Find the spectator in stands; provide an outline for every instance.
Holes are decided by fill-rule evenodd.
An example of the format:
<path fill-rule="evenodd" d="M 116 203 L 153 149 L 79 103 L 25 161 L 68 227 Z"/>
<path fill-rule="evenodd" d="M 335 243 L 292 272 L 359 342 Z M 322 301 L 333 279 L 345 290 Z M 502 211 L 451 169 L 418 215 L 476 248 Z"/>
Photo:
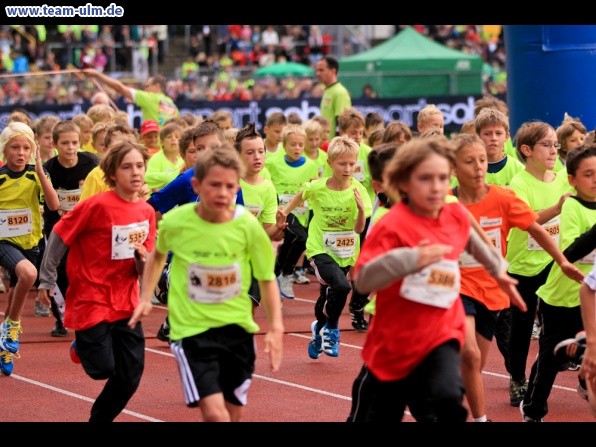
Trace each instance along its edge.
<path fill-rule="evenodd" d="M 370 84 L 365 84 L 362 89 L 362 94 L 361 98 L 364 99 L 374 99 L 378 97 L 377 93 L 376 92 Z"/>

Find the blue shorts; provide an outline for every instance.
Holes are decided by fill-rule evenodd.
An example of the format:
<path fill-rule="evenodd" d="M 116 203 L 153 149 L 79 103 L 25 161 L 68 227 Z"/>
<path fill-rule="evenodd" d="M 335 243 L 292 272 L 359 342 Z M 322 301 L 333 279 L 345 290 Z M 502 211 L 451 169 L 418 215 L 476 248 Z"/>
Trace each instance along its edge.
<path fill-rule="evenodd" d="M 475 318 L 475 330 L 487 340 L 492 341 L 495 331 L 497 319 L 499 311 L 493 311 L 488 309 L 485 305 L 471 297 L 463 294 L 460 294 L 466 315 L 473 315 Z"/>

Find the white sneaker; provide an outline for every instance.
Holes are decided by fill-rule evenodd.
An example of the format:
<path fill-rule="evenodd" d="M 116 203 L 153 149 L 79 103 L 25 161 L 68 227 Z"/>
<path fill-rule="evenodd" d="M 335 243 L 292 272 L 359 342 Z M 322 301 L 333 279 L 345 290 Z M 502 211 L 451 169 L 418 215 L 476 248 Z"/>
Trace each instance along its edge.
<path fill-rule="evenodd" d="M 524 406 L 523 400 L 522 400 L 519 406 L 520 413 L 522 417 L 522 422 L 544 422 L 544 419 L 542 418 L 538 420 L 534 419 L 533 419 L 525 414 L 523 410 L 523 404 Z"/>
<path fill-rule="evenodd" d="M 531 338 L 534 340 L 538 340 L 540 336 L 541 330 L 541 324 L 537 321 L 535 320 L 533 324 L 532 334 Z"/>
<path fill-rule="evenodd" d="M 51 314 L 51 310 L 50 306 L 43 304 L 38 298 L 37 300 L 36 298 L 34 307 L 35 311 L 35 316 L 38 317 L 49 317 Z"/>
<path fill-rule="evenodd" d="M 290 299 L 294 299 L 295 295 L 294 294 L 293 286 L 294 282 L 294 278 L 293 274 L 287 275 L 282 274 L 277 278 L 280 289 L 280 293 L 283 298 Z"/>
<path fill-rule="evenodd" d="M 310 281 L 306 275 L 304 271 L 305 270 L 301 268 L 294 270 L 293 277 L 293 281 L 297 284 L 310 284 Z"/>

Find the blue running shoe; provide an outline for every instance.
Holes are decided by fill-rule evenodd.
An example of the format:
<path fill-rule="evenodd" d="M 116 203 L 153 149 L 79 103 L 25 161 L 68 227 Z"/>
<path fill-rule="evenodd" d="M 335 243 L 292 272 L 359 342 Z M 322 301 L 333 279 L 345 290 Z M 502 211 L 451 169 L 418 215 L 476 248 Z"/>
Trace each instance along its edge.
<path fill-rule="evenodd" d="M 320 354 L 323 350 L 322 345 L 322 341 L 321 330 L 317 334 L 316 329 L 317 321 L 315 320 L 311 325 L 312 338 L 308 346 L 308 354 L 311 359 L 319 359 Z"/>
<path fill-rule="evenodd" d="M 340 334 L 339 329 L 329 329 L 325 326 L 323 329 L 323 352 L 327 355 L 333 357 L 338 357 L 339 353 Z"/>
<path fill-rule="evenodd" d="M 16 322 L 11 320 L 9 323 L 6 319 L 0 326 L 0 351 L 7 351 L 11 353 L 17 353 L 19 349 L 19 335 L 22 331 L 20 321 Z"/>
<path fill-rule="evenodd" d="M 9 376 L 12 374 L 14 366 L 13 358 L 13 354 L 7 351 L 0 351 L 0 372 L 2 375 Z"/>
<path fill-rule="evenodd" d="M 78 352 L 76 344 L 76 339 L 71 342 L 69 351 L 71 360 L 76 364 L 80 364 L 81 360 L 78 354 Z"/>

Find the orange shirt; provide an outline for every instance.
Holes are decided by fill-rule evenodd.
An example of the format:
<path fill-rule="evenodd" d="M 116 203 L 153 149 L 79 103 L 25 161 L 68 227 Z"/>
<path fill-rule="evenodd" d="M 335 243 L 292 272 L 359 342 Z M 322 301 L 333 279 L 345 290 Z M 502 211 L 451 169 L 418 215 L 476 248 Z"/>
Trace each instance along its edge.
<path fill-rule="evenodd" d="M 510 228 L 515 227 L 525 231 L 538 218 L 538 214 L 530 208 L 527 203 L 515 195 L 513 191 L 497 185 L 489 185 L 489 192 L 481 201 L 471 204 L 463 204 L 472 214 L 500 252 L 505 257 L 507 238 Z M 476 261 L 466 252 L 460 259 L 461 283 L 460 293 L 480 301 L 490 310 L 499 310 L 509 307 L 510 303 L 509 297 L 499 286 L 495 279 Z"/>
<path fill-rule="evenodd" d="M 158 147 L 146 147 L 148 153 L 150 157 L 151 157 L 155 154 L 160 151 L 160 148 Z"/>

